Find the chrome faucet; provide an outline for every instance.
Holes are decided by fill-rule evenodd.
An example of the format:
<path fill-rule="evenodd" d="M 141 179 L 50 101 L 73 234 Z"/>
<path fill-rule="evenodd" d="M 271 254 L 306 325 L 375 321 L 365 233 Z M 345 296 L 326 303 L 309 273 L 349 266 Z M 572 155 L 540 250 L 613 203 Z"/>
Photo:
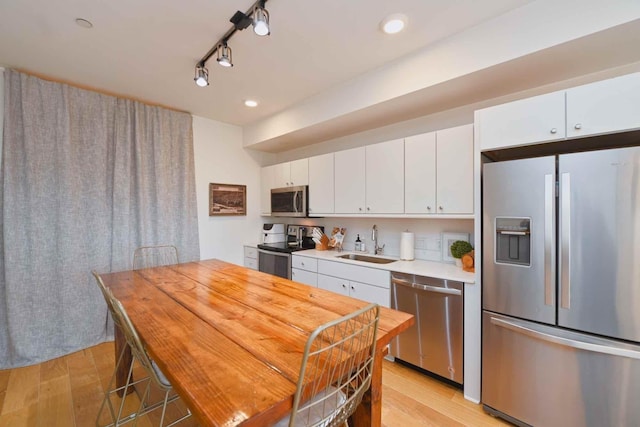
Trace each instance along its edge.
<path fill-rule="evenodd" d="M 376 225 L 374 223 L 372 230 L 372 237 L 371 237 L 374 243 L 374 254 L 377 255 L 381 255 L 385 246 L 385 243 L 381 246 L 382 247 L 378 246 L 378 230 Z"/>

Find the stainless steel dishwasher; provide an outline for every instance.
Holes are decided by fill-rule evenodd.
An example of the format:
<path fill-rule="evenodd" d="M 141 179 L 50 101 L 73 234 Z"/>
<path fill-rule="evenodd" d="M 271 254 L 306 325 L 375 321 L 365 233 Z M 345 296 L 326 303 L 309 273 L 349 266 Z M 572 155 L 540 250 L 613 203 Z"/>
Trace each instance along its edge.
<path fill-rule="evenodd" d="M 392 272 L 391 308 L 413 314 L 415 318 L 415 324 L 392 341 L 389 353 L 396 358 L 431 372 L 459 384 L 463 384 L 463 283 L 455 281 Z"/>

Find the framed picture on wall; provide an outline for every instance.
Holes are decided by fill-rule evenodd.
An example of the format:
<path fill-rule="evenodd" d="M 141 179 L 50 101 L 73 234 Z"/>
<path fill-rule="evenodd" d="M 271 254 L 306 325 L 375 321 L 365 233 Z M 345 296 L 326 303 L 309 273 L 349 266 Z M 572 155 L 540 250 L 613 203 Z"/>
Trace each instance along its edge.
<path fill-rule="evenodd" d="M 209 204 L 209 216 L 242 215 L 246 215 L 246 185 L 210 183 L 209 188 L 210 203 Z"/>
<path fill-rule="evenodd" d="M 441 246 L 442 250 L 442 258 L 443 262 L 447 262 L 454 263 L 455 259 L 452 255 L 450 249 L 451 246 L 455 241 L 460 240 L 468 242 L 470 241 L 470 237 L 469 233 L 461 233 L 443 232 L 442 235 L 442 242 Z"/>

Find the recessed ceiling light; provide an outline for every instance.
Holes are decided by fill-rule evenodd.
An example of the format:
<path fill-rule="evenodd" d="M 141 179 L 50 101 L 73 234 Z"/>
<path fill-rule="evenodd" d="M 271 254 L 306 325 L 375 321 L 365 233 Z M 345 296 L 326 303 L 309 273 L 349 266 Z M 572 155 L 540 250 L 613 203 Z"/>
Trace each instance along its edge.
<path fill-rule="evenodd" d="M 257 101 L 248 99 L 244 101 L 244 104 L 245 106 L 253 108 L 253 107 L 257 107 L 258 103 Z"/>
<path fill-rule="evenodd" d="M 387 34 L 395 34 L 401 32 L 405 27 L 407 23 L 407 16 L 403 14 L 398 13 L 387 16 L 380 24 L 380 28 Z"/>
<path fill-rule="evenodd" d="M 76 18 L 75 21 L 77 25 L 83 28 L 89 29 L 93 27 L 93 24 L 88 20 L 81 18 Z"/>

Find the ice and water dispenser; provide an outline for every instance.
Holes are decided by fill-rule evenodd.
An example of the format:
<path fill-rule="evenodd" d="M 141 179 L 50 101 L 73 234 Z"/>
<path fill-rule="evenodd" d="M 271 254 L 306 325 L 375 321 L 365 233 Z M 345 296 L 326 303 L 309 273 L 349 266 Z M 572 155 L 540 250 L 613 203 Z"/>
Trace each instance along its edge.
<path fill-rule="evenodd" d="M 530 266 L 531 242 L 531 218 L 516 218 L 512 217 L 508 218 L 503 217 L 495 219 L 495 231 L 496 235 L 495 248 L 495 263 L 509 264 L 523 266 Z"/>

